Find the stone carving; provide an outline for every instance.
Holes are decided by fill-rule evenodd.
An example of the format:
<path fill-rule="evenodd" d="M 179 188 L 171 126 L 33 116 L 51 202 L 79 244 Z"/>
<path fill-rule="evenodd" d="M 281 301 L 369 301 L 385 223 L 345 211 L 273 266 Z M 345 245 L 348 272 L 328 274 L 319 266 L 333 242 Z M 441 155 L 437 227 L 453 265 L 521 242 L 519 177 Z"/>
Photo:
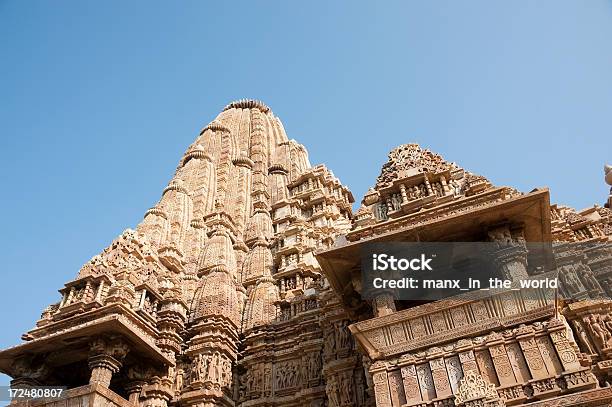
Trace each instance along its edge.
<path fill-rule="evenodd" d="M 584 289 L 582 284 L 576 276 L 573 271 L 568 269 L 561 272 L 560 275 L 560 280 L 568 290 L 571 293 L 578 293 Z"/>
<path fill-rule="evenodd" d="M 446 367 L 451 387 L 453 392 L 457 391 L 459 385 L 459 381 L 463 378 L 463 372 L 460 361 L 458 356 L 453 356 L 445 360 Z"/>
<path fill-rule="evenodd" d="M 299 361 L 295 360 L 277 363 L 274 367 L 275 371 L 274 382 L 274 387 L 276 390 L 280 390 L 300 386 L 302 378 L 301 375 L 301 370 L 299 366 Z"/>
<path fill-rule="evenodd" d="M 494 384 L 488 382 L 480 375 L 473 371 L 469 371 L 461 381 L 460 381 L 458 390 L 455 396 L 455 404 L 459 406 L 466 405 L 470 402 L 478 400 L 483 400 L 489 402 L 498 399 L 498 395 Z"/>
<path fill-rule="evenodd" d="M 610 341 L 612 338 L 612 333 L 610 329 L 606 326 L 605 322 L 602 317 L 598 314 L 592 314 L 584 317 L 583 321 L 585 324 L 596 344 L 600 349 L 604 349 L 610 347 Z"/>
<path fill-rule="evenodd" d="M 231 385 L 231 380 L 232 376 L 231 369 L 231 362 L 218 352 L 214 352 L 213 354 L 198 354 L 194 359 L 192 366 L 192 370 L 191 383 L 205 383 L 207 382 L 216 384 L 222 387 Z"/>
<path fill-rule="evenodd" d="M 180 393 L 183 388 L 184 382 L 184 376 L 185 374 L 183 369 L 179 369 L 176 373 L 174 384 L 174 389 L 176 393 Z"/>
<path fill-rule="evenodd" d="M 420 171 L 427 170 L 435 173 L 455 168 L 454 163 L 448 163 L 440 156 L 428 150 L 421 149 L 421 147 L 415 144 L 409 144 L 398 147 L 389 153 L 389 162 L 383 165 L 382 173 L 377 180 L 377 189 L 403 176 L 407 172 L 413 170 Z M 422 194 L 426 193 L 422 189 L 418 188 L 418 191 Z"/>
<path fill-rule="evenodd" d="M 348 321 L 343 321 L 336 324 L 336 329 L 335 333 L 336 337 L 335 342 L 338 350 L 343 349 L 348 349 L 352 348 L 352 337 L 348 329 Z"/>

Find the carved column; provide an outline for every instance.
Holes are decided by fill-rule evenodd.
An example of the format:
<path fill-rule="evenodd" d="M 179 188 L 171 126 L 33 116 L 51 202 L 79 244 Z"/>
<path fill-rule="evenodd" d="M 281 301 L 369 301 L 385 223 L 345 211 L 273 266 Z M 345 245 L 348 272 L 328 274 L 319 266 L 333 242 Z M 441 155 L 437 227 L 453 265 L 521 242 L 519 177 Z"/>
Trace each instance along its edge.
<path fill-rule="evenodd" d="M 458 344 L 457 350 L 462 370 L 465 373 L 470 370 L 474 371 L 478 373 L 478 368 L 474 352 L 471 348 L 472 344 L 471 341 L 460 340 Z"/>
<path fill-rule="evenodd" d="M 364 399 L 363 405 L 367 407 L 374 407 L 376 402 L 374 391 L 374 385 L 372 376 L 370 372 L 370 368 L 372 364 L 372 362 L 369 357 L 363 355 L 361 361 L 362 359 L 363 371 L 363 375 L 365 378 L 366 391 L 363 393 Z"/>
<path fill-rule="evenodd" d="M 415 365 L 413 357 L 402 357 L 399 362 L 403 382 L 404 392 L 407 404 L 411 405 L 422 401 L 422 398 Z"/>
<path fill-rule="evenodd" d="M 452 392 L 445 364 L 443 357 L 438 357 L 429 361 L 430 366 L 437 397 L 438 398 L 445 398 L 451 396 Z"/>
<path fill-rule="evenodd" d="M 90 354 L 88 362 L 91 371 L 90 384 L 99 384 L 105 387 L 109 386 L 113 375 L 119 371 L 122 366 L 123 361 L 129 350 L 128 345 L 119 338 L 108 339 L 96 338 L 90 343 Z"/>
<path fill-rule="evenodd" d="M 374 388 L 376 403 L 376 407 L 392 407 L 387 371 L 386 370 L 386 366 L 384 362 L 376 362 L 371 366 L 370 371 L 373 377 Z"/>
<path fill-rule="evenodd" d="M 548 372 L 545 365 L 539 348 L 536 342 L 534 333 L 532 327 L 523 327 L 516 336 L 524 356 L 531 375 L 533 379 L 543 379 L 549 376 Z"/>
<path fill-rule="evenodd" d="M 404 184 L 400 184 L 400 192 L 402 199 L 402 204 L 404 204 L 408 203 L 408 197 L 405 185 Z"/>
<path fill-rule="evenodd" d="M 424 182 L 427 190 L 428 197 L 434 195 L 434 193 L 430 183 L 428 179 L 426 177 Z"/>
<path fill-rule="evenodd" d="M 405 394 L 402 376 L 400 369 L 396 369 L 388 372 L 388 377 L 390 393 L 391 398 L 393 407 L 400 407 L 406 403 L 406 396 Z"/>
<path fill-rule="evenodd" d="M 416 366 L 417 376 L 423 401 L 431 401 L 437 397 L 433 380 L 432 374 L 428 363 L 423 363 Z"/>
<path fill-rule="evenodd" d="M 517 383 L 525 383 L 531 379 L 531 374 L 524 355 L 519 342 L 517 341 L 512 341 L 506 344 L 506 350 L 517 381 Z"/>
<path fill-rule="evenodd" d="M 128 394 L 128 398 L 129 402 L 136 406 L 138 406 L 140 402 L 139 400 L 143 387 L 145 384 L 145 380 L 135 380 L 128 383 L 125 387 L 125 389 Z"/>
<path fill-rule="evenodd" d="M 395 303 L 393 295 L 389 293 L 384 293 L 377 296 L 372 300 L 372 304 L 374 309 L 374 316 L 377 317 L 388 315 L 396 311 Z"/>
<path fill-rule="evenodd" d="M 559 357 L 559 359 L 565 371 L 572 371 L 579 370 L 581 366 L 575 351 L 575 346 L 569 341 L 567 327 L 562 321 L 554 319 L 550 321 L 548 329 L 553 345 Z"/>
<path fill-rule="evenodd" d="M 445 177 L 443 176 L 440 177 L 440 182 L 442 186 L 444 191 L 444 195 L 448 195 L 450 191 L 450 189 L 447 182 Z"/>
<path fill-rule="evenodd" d="M 319 322 L 323 332 L 323 351 L 324 363 L 322 372 L 326 383 L 326 390 L 330 407 L 335 406 L 335 402 L 339 403 L 338 406 L 349 406 L 362 407 L 366 405 L 368 397 L 366 390 L 366 379 L 362 363 L 362 357 L 355 349 L 354 340 L 348 327 L 351 322 L 343 310 L 338 296 L 330 292 L 321 295 L 320 300 L 323 309 L 322 316 Z"/>
<path fill-rule="evenodd" d="M 499 382 L 501 387 L 516 385 L 516 379 L 513 372 L 504 343 L 502 338 L 496 335 L 492 335 L 487 340 L 487 344 Z"/>
<path fill-rule="evenodd" d="M 515 281 L 528 277 L 527 268 L 527 251 L 523 243 L 514 239 L 508 225 L 488 230 L 489 239 L 497 244 L 497 247 L 492 254 L 493 259 L 504 278 Z"/>

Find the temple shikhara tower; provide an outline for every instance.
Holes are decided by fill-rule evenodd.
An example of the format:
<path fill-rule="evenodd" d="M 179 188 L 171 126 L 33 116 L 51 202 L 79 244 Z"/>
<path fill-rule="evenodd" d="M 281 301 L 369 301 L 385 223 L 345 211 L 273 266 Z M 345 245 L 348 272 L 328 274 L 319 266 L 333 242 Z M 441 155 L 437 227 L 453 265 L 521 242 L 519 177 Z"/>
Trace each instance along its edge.
<path fill-rule="evenodd" d="M 23 343 L 0 352 L 0 370 L 13 378 L 12 387 L 66 386 L 64 399 L 12 402 L 29 406 L 260 407 L 370 407 L 513 406 L 609 406 L 612 402 L 612 237 L 612 197 L 602 193 L 602 204 L 580 211 L 550 203 L 547 188 L 523 193 L 509 187 L 501 187 L 414 143 L 395 148 L 354 214 L 352 194 L 325 165 L 311 166 L 305 147 L 288 137 L 281 122 L 262 101 L 242 100 L 228 104 L 188 147 L 168 185 L 135 229 L 127 229 L 79 270 L 74 279 L 61 287 L 58 301 L 44 309 L 34 328 L 22 336 Z M 364 243 L 387 242 L 492 242 L 498 249 L 496 264 L 506 275 L 527 277 L 548 272 L 532 260 L 527 242 L 554 242 L 564 300 L 546 295 L 527 298 L 514 292 L 496 292 L 486 296 L 461 296 L 423 303 L 400 301 L 384 291 L 371 300 L 362 295 L 360 251 Z M 606 181 L 612 186 L 612 170 L 606 166 Z"/>

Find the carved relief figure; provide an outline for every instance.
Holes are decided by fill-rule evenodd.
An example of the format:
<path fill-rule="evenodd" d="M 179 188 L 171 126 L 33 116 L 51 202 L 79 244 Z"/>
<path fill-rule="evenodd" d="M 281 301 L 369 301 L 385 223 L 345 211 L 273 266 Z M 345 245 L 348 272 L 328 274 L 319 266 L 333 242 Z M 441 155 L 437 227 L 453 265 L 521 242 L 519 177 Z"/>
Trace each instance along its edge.
<path fill-rule="evenodd" d="M 565 270 L 560 273 L 561 280 L 564 284 L 564 285 L 570 293 L 577 293 L 582 291 L 582 286 L 575 275 L 571 270 Z"/>
<path fill-rule="evenodd" d="M 583 264 L 579 265 L 577 270 L 580 275 L 581 279 L 585 286 L 589 290 L 599 290 L 599 285 L 593 274 L 591 270 Z"/>
<path fill-rule="evenodd" d="M 344 372 L 340 378 L 340 398 L 343 405 L 353 405 L 353 391 L 352 376 L 352 372 Z"/>
<path fill-rule="evenodd" d="M 611 333 L 603 327 L 600 315 L 591 315 L 584 318 L 585 323 L 589 329 L 597 345 L 602 349 L 607 348 L 609 341 L 612 337 Z"/>
<path fill-rule="evenodd" d="M 326 356 L 330 356 L 334 354 L 336 351 L 336 345 L 335 332 L 332 330 L 328 330 L 326 334 L 325 335 L 325 344 L 324 351 Z"/>
<path fill-rule="evenodd" d="M 338 391 L 337 377 L 333 376 L 329 381 L 327 385 L 327 393 L 330 407 L 339 407 L 340 403 Z"/>
<path fill-rule="evenodd" d="M 396 211 L 401 209 L 402 200 L 401 195 L 402 194 L 396 193 L 391 196 L 392 208 Z"/>
<path fill-rule="evenodd" d="M 271 369 L 270 367 L 266 365 L 264 369 L 263 380 L 263 387 L 264 395 L 268 397 L 271 393 Z"/>
<path fill-rule="evenodd" d="M 182 389 L 183 387 L 184 375 L 184 371 L 181 367 L 176 373 L 176 375 L 174 383 L 174 388 L 175 392 L 179 393 Z"/>
<path fill-rule="evenodd" d="M 579 341 L 584 347 L 588 354 L 595 354 L 595 352 L 592 347 L 587 334 L 580 321 L 573 321 L 573 326 L 575 327 Z"/>
<path fill-rule="evenodd" d="M 336 331 L 337 335 L 336 344 L 339 349 L 347 349 L 352 347 L 352 337 L 348 328 L 348 321 L 342 321 L 336 324 Z"/>

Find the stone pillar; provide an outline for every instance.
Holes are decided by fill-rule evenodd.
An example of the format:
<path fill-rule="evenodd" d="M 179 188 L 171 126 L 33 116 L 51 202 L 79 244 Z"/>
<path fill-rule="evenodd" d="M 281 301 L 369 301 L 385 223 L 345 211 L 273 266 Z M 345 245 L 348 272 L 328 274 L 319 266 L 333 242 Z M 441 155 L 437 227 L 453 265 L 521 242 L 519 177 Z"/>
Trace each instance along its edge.
<path fill-rule="evenodd" d="M 528 277 L 527 268 L 527 250 L 524 243 L 515 240 L 512 236 L 508 225 L 488 230 L 489 239 L 493 242 L 497 243 L 497 247 L 491 254 L 498 269 L 501 271 L 503 278 L 515 281 Z"/>
<path fill-rule="evenodd" d="M 389 293 L 384 293 L 377 296 L 373 299 L 372 304 L 374 311 L 374 316 L 377 317 L 388 315 L 396 311 L 395 303 L 393 295 Z"/>
<path fill-rule="evenodd" d="M 406 188 L 404 184 L 400 184 L 400 192 L 402 199 L 402 203 L 405 204 L 408 202 L 408 196 Z"/>
<path fill-rule="evenodd" d="M 514 375 L 512 367 L 510 363 L 506 348 L 502 338 L 496 335 L 492 335 L 487 340 L 487 344 L 499 382 L 501 387 L 516 385 L 516 379 Z"/>
<path fill-rule="evenodd" d="M 136 380 L 128 383 L 125 387 L 126 392 L 128 393 L 129 399 L 128 397 L 129 402 L 136 406 L 140 406 L 140 395 L 145 384 L 145 380 Z"/>
<path fill-rule="evenodd" d="M 517 340 L 524 356 L 531 375 L 534 380 L 543 379 L 549 376 L 548 372 L 545 365 L 539 348 L 536 342 L 533 330 L 531 327 L 525 327 L 521 329 L 517 335 Z"/>
<path fill-rule="evenodd" d="M 483 349 L 475 350 L 474 353 L 475 356 L 479 374 L 483 376 L 486 380 L 499 386 L 499 381 L 493 363 L 489 349 L 485 348 Z"/>
<path fill-rule="evenodd" d="M 166 407 L 172 396 L 168 393 L 168 387 L 158 376 L 154 376 L 143 388 L 143 401 L 141 404 L 146 407 Z"/>
<path fill-rule="evenodd" d="M 363 405 L 369 407 L 374 407 L 376 399 L 374 392 L 374 385 L 373 378 L 371 374 L 370 369 L 372 363 L 369 357 L 363 355 L 362 358 L 363 371 L 365 378 L 365 383 L 367 388 L 365 396 L 367 395 L 367 402 Z"/>
<path fill-rule="evenodd" d="M 19 377 L 10 381 L 10 387 L 13 388 L 30 388 L 39 386 L 38 382 L 34 379 L 29 377 Z"/>
<path fill-rule="evenodd" d="M 410 405 L 422 402 L 422 398 L 414 361 L 413 357 L 402 357 L 398 364 L 400 367 L 406 401 L 407 404 Z"/>
<path fill-rule="evenodd" d="M 426 177 L 424 182 L 427 190 L 428 197 L 434 195 L 434 193 L 430 183 L 428 179 Z"/>
<path fill-rule="evenodd" d="M 459 341 L 457 350 L 459 357 L 460 363 L 464 374 L 471 370 L 477 372 L 479 372 L 474 352 L 471 348 L 471 341 L 466 343 L 466 342 Z"/>
<path fill-rule="evenodd" d="M 149 377 L 155 374 L 155 371 L 149 368 L 146 368 L 142 365 L 132 365 L 127 368 L 126 376 L 128 380 L 125 386 L 129 401 L 136 406 L 140 406 L 140 399 L 143 389 L 147 382 L 146 381 Z"/>
<path fill-rule="evenodd" d="M 429 363 L 424 363 L 416 366 L 417 376 L 423 401 L 428 402 L 433 400 L 437 398 L 436 392 L 434 384 L 434 380 L 432 374 Z"/>
<path fill-rule="evenodd" d="M 119 338 L 106 339 L 104 338 L 95 338 L 90 345 L 90 355 L 88 361 L 89 366 L 91 370 L 90 384 L 98 384 L 107 387 L 109 386 L 113 375 L 119 371 L 122 366 L 123 361 L 129 350 L 128 345 Z"/>
<path fill-rule="evenodd" d="M 444 358 L 440 356 L 433 359 L 428 362 L 430 366 L 434 383 L 437 398 L 444 398 L 452 396 L 452 391 L 449 380 Z"/>
<path fill-rule="evenodd" d="M 400 369 L 396 369 L 388 372 L 388 377 L 390 393 L 391 398 L 393 407 L 400 407 L 406 403 L 406 396 L 404 390 L 402 375 Z"/>
<path fill-rule="evenodd" d="M 446 196 L 447 195 L 448 195 L 450 191 L 449 185 L 448 184 L 444 176 L 443 176 L 441 177 L 440 178 L 440 182 L 442 186 Z"/>
<path fill-rule="evenodd" d="M 371 366 L 370 371 L 373 377 L 374 389 L 376 403 L 376 407 L 392 407 L 391 397 L 389 387 L 388 377 L 386 369 L 386 364 L 383 362 L 376 362 Z"/>
<path fill-rule="evenodd" d="M 579 370 L 581 366 L 575 351 L 576 345 L 573 345 L 568 338 L 567 331 L 567 326 L 559 320 L 554 319 L 550 321 L 548 328 L 549 334 L 560 361 L 565 371 L 574 371 Z"/>
<path fill-rule="evenodd" d="M 511 365 L 513 368 L 514 374 L 518 383 L 525 383 L 531 379 L 531 374 L 524 355 L 519 342 L 515 341 L 512 341 L 506 344 L 506 348 L 509 358 Z"/>

